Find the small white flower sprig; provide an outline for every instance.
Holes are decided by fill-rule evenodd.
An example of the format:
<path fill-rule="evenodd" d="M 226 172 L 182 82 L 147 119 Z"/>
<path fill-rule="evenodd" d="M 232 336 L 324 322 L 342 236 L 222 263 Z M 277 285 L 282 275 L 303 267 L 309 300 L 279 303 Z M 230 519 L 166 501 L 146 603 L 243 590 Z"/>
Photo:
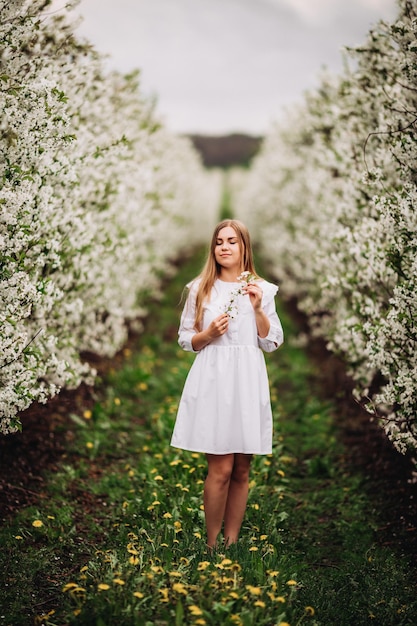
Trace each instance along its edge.
<path fill-rule="evenodd" d="M 257 279 L 257 277 L 249 271 L 244 271 L 237 277 L 237 281 L 242 283 L 242 286 L 240 286 L 231 292 L 230 295 L 229 302 L 225 306 L 222 311 L 222 312 L 227 314 L 232 320 L 237 316 L 238 312 L 238 308 L 237 299 L 239 295 L 243 295 L 243 287 L 249 283 Z"/>

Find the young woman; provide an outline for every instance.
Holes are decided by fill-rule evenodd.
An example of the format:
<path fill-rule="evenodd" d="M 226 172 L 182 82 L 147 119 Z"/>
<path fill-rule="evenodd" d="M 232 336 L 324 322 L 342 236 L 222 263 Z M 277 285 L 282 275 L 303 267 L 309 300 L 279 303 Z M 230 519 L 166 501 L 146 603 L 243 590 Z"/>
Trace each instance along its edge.
<path fill-rule="evenodd" d="M 278 287 L 259 278 L 255 271 L 249 232 L 240 221 L 229 219 L 221 222 L 215 227 L 207 260 L 201 275 L 188 285 L 189 293 L 181 318 L 179 333 L 179 344 L 183 349 L 197 353 L 184 386 L 171 442 L 172 446 L 188 450 L 205 453 L 208 463 L 208 472 L 204 488 L 204 504 L 208 547 L 214 548 L 223 525 L 223 538 L 226 546 L 237 541 L 247 504 L 250 465 L 253 454 L 269 454 L 272 450 L 272 415 L 266 366 L 262 351 L 271 352 L 283 343 L 282 327 L 276 312 L 274 298 Z"/>

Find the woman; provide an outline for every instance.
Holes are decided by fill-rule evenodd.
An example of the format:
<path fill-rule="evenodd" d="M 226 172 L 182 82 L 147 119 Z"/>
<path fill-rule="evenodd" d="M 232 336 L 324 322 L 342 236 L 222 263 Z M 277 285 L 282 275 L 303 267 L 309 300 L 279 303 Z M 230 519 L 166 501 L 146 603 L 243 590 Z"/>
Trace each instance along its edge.
<path fill-rule="evenodd" d="M 189 293 L 181 318 L 179 333 L 179 343 L 183 349 L 198 353 L 184 385 L 171 443 L 174 447 L 206 453 L 208 472 L 204 488 L 204 503 L 208 547 L 215 548 L 222 524 L 225 546 L 237 542 L 247 503 L 250 465 L 253 454 L 270 454 L 272 450 L 272 416 L 266 367 L 262 351 L 271 352 L 283 343 L 282 327 L 275 309 L 274 296 L 279 288 L 259 278 L 255 270 L 249 232 L 240 221 L 229 219 L 221 222 L 215 227 L 207 260 L 200 276 L 189 284 Z"/>

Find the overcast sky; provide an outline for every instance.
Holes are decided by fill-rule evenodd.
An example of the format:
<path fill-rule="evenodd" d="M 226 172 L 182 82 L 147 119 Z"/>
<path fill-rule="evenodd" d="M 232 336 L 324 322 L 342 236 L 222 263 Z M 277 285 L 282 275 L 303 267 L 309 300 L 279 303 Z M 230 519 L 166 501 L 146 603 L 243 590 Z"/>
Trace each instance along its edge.
<path fill-rule="evenodd" d="M 342 46 L 361 44 L 370 28 L 381 19 L 392 19 L 397 13 L 395 0 L 82 0 L 75 11 L 84 18 L 77 31 L 88 38 L 100 50 L 109 55 L 107 67 L 126 72 L 138 67 L 141 71 L 143 92 L 157 98 L 157 113 L 169 128 L 176 132 L 197 132 L 209 134 L 222 134 L 232 132 L 264 133 L 274 119 L 278 119 L 284 107 L 300 99 L 304 90 L 318 84 L 318 75 L 322 66 L 338 73 L 342 66 Z"/>

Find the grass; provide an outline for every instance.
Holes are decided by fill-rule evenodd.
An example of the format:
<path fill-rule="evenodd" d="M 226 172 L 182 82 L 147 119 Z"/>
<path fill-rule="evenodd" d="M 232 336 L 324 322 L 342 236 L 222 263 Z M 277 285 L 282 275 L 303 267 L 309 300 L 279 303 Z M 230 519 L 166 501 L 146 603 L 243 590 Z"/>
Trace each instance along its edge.
<path fill-rule="evenodd" d="M 193 356 L 178 349 L 176 341 L 182 286 L 195 274 L 195 257 L 168 284 L 160 301 L 152 304 L 144 333 L 124 351 L 120 364 L 106 374 L 92 401 L 67 421 L 73 435 L 59 470 L 45 476 L 45 492 L 37 505 L 24 509 L 0 529 L 3 581 L 0 590 L 0 625 L 20 626 L 30 624 L 108 626 L 189 625 L 300 625 L 343 626 L 372 624 L 384 626 L 416 624 L 415 574 L 403 553 L 377 544 L 378 511 L 372 510 L 359 470 L 348 466 L 334 419 L 335 406 L 319 397 L 315 383 L 316 371 L 303 350 L 290 340 L 298 333 L 285 311 L 280 311 L 288 342 L 278 351 L 267 356 L 273 407 L 276 422 L 273 455 L 254 458 L 248 507 L 239 544 L 212 555 L 205 548 L 202 502 L 205 456 L 183 452 L 168 447 L 178 401 Z"/>

